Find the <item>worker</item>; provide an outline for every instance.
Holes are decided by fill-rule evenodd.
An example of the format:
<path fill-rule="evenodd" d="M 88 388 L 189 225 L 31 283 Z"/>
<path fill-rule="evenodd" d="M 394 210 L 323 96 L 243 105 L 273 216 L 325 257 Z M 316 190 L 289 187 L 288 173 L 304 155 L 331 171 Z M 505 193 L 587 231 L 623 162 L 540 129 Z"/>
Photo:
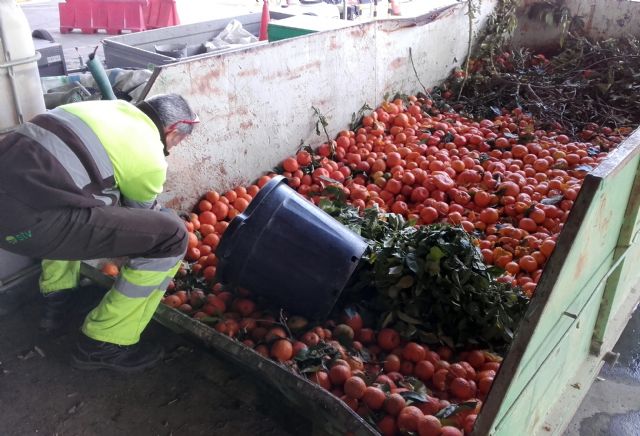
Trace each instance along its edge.
<path fill-rule="evenodd" d="M 80 260 L 128 257 L 113 285 L 98 305 L 85 318 L 71 364 L 80 369 L 110 369 L 128 372 L 151 367 L 162 358 L 162 347 L 140 341 L 140 335 L 149 322 L 187 249 L 188 239 L 185 226 L 175 212 L 160 207 L 156 197 L 162 192 L 167 166 L 165 156 L 192 132 L 197 117 L 183 98 L 174 94 L 154 96 L 136 105 L 120 100 L 89 101 L 64 105 L 37 116 L 20 126 L 0 141 L 0 248 L 21 255 L 43 260 L 40 287 L 45 299 L 40 327 L 49 333 L 58 330 L 65 322 L 72 293 L 79 283 Z"/>

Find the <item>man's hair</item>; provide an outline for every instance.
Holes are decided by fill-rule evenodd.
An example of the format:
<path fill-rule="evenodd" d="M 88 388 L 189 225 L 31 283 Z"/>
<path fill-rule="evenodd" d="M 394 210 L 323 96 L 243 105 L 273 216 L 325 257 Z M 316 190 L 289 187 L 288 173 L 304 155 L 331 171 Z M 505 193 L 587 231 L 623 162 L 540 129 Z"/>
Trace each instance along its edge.
<path fill-rule="evenodd" d="M 145 100 L 155 111 L 164 127 L 166 128 L 180 121 L 189 120 L 194 120 L 196 116 L 185 99 L 181 96 L 176 94 L 160 94 Z M 179 123 L 176 127 L 178 131 L 184 134 L 191 134 L 194 125 L 186 123 Z"/>

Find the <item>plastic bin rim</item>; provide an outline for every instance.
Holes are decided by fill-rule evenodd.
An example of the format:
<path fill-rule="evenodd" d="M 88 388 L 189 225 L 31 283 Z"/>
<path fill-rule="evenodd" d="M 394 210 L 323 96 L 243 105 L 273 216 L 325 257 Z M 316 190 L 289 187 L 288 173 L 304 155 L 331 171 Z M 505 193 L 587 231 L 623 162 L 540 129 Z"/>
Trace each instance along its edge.
<path fill-rule="evenodd" d="M 253 212 L 264 200 L 273 191 L 282 183 L 286 183 L 286 180 L 284 176 L 279 175 L 274 177 L 262 187 L 254 199 L 249 204 L 246 210 L 233 219 L 225 231 L 225 234 L 231 234 L 238 228 L 251 216 Z M 222 255 L 219 260 L 221 264 L 224 264 L 224 254 L 228 245 L 232 238 L 224 238 L 224 234 L 219 243 L 218 249 Z M 220 270 L 224 270 L 224 265 L 218 265 Z"/>

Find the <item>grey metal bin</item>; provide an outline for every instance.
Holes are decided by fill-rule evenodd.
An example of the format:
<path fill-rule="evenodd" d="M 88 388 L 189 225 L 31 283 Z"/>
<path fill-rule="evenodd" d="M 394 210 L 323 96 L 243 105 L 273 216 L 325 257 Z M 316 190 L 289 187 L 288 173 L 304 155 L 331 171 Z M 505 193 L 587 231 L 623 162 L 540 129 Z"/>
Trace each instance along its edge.
<path fill-rule="evenodd" d="M 207 41 L 211 40 L 223 30 L 231 20 L 235 19 L 242 24 L 243 28 L 254 35 L 258 36 L 261 22 L 261 13 L 254 13 L 245 15 L 192 24 L 182 25 L 123 35 L 103 39 L 105 60 L 108 68 L 147 68 L 176 62 L 176 58 L 156 53 L 155 46 L 173 44 L 187 44 L 187 56 L 181 59 L 189 59 L 194 57 L 221 53 L 267 43 L 267 41 L 261 41 L 237 48 L 229 48 L 211 52 L 207 52 L 203 45 Z M 290 14 L 271 12 L 271 21 L 290 17 Z"/>

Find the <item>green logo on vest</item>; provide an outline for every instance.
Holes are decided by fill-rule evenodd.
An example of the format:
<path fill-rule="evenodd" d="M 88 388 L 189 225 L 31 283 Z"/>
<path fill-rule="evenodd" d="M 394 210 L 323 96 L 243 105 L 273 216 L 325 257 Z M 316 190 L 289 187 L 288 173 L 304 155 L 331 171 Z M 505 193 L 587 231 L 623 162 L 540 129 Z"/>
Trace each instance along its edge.
<path fill-rule="evenodd" d="M 28 230 L 12 236 L 9 236 L 5 237 L 5 241 L 10 244 L 14 245 L 18 243 L 19 242 L 25 241 L 31 238 L 33 233 L 29 230 Z"/>

